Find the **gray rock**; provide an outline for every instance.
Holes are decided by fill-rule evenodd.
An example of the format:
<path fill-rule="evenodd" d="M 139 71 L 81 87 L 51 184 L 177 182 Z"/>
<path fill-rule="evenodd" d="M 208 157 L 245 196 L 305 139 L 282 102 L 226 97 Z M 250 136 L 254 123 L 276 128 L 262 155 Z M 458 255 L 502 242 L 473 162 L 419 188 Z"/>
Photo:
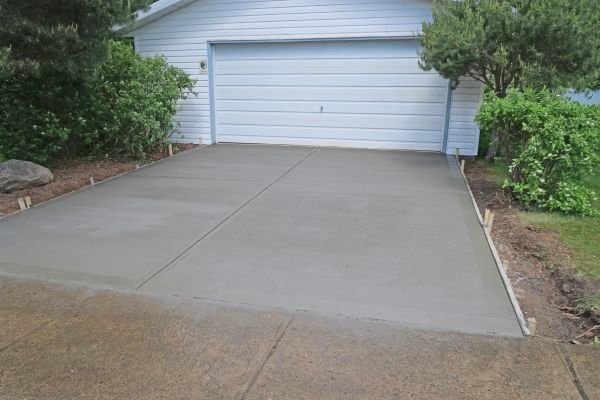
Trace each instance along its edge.
<path fill-rule="evenodd" d="M 55 178 L 50 170 L 40 165 L 31 162 L 18 160 L 10 160 L 0 164 L 0 192 L 7 193 L 22 189 L 44 185 L 52 181 Z"/>

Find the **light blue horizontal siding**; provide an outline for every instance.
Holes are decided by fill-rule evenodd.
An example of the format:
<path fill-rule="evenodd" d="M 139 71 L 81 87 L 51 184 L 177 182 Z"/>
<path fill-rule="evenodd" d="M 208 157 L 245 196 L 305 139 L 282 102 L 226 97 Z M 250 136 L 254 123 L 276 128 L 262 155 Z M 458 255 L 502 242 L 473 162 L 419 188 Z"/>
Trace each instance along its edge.
<path fill-rule="evenodd" d="M 591 105 L 600 105 L 600 90 L 593 91 L 589 93 L 582 92 L 578 92 L 573 90 L 571 90 L 566 93 L 566 97 L 567 97 L 574 101 L 578 102 L 582 104 Z"/>
<path fill-rule="evenodd" d="M 431 2 L 426 0 L 333 0 L 326 2 L 315 0 L 198 0 L 189 5 L 137 29 L 130 34 L 135 37 L 137 51 L 143 56 L 164 55 L 170 63 L 183 69 L 198 81 L 195 89 L 199 96 L 180 102 L 181 108 L 175 119 L 180 125 L 179 131 L 173 136 L 181 141 L 210 142 L 210 106 L 207 74 L 199 71 L 199 62 L 207 57 L 207 42 L 218 40 L 322 39 L 360 37 L 384 38 L 393 37 L 410 37 L 420 30 L 421 22 L 431 18 Z M 238 48 L 229 61 L 218 61 L 214 67 L 220 71 L 221 89 L 251 89 L 238 91 L 239 99 L 218 101 L 217 111 L 244 111 L 293 113 L 297 116 L 314 111 L 323 101 L 337 97 L 328 107 L 330 114 L 365 114 L 429 116 L 437 118 L 442 89 L 437 86 L 445 81 L 441 78 L 432 79 L 435 72 L 423 73 L 412 56 L 395 60 L 395 64 L 373 64 L 369 58 L 372 50 L 354 46 L 352 42 L 345 42 L 348 46 L 339 46 L 335 58 L 345 57 L 345 74 L 339 74 L 336 60 L 327 60 L 332 56 L 317 44 L 297 42 L 292 46 L 312 46 L 311 60 L 294 59 L 282 60 L 278 53 L 257 63 L 252 48 Z M 449 127 L 449 150 L 458 143 L 466 152 L 469 147 L 476 149 L 474 142 L 478 136 L 473 121 L 478 94 L 468 90 L 462 93 L 460 87 L 455 93 Z M 313 93 L 315 97 L 300 102 L 283 98 L 283 90 L 310 90 L 310 88 L 290 88 L 287 82 L 300 81 L 308 74 L 322 76 L 312 83 L 324 89 Z M 251 88 L 269 86 L 269 98 L 254 99 L 250 108 L 247 101 L 252 97 Z M 349 86 L 365 88 L 358 95 L 353 95 L 343 88 Z M 411 102 L 411 96 L 429 96 L 429 102 Z M 381 148 L 393 147 L 394 143 L 381 137 Z M 366 70 L 370 75 L 370 83 L 360 80 Z M 375 88 L 386 87 L 378 97 Z M 244 74 L 236 74 L 240 66 L 244 68 Z M 271 67 L 268 74 L 263 73 L 267 64 Z M 422 150 L 437 150 L 430 145 Z M 252 74 L 252 79 L 247 81 L 247 74 Z M 271 140 L 265 133 L 265 141 Z"/>
<path fill-rule="evenodd" d="M 477 155 L 480 131 L 475 119 L 483 98 L 484 89 L 483 84 L 471 78 L 462 78 L 459 85 L 453 92 L 450 112 L 448 134 L 447 152 L 452 155 L 458 147 L 461 155 L 467 155 L 472 156 Z"/>

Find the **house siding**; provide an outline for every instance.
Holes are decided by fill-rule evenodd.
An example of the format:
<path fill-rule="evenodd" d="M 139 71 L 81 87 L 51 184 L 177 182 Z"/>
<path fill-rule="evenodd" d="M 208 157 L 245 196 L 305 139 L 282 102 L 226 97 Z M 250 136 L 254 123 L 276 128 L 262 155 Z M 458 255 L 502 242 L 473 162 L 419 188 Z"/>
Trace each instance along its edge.
<path fill-rule="evenodd" d="M 458 147 L 461 155 L 466 155 L 473 156 L 477 154 L 480 133 L 478 125 L 474 121 L 482 102 L 484 89 L 482 84 L 474 79 L 470 78 L 462 78 L 458 86 L 453 90 L 451 100 L 446 152 L 453 155 Z"/>
<path fill-rule="evenodd" d="M 570 90 L 566 93 L 566 97 L 567 97 L 574 101 L 587 105 L 600 105 L 600 90 L 593 91 L 589 93 L 582 92 L 578 92 L 574 90 Z"/>
<path fill-rule="evenodd" d="M 197 82 L 195 90 L 199 95 L 181 102 L 181 109 L 174 119 L 179 125 L 178 131 L 172 136 L 173 141 L 211 143 L 211 125 L 208 74 L 199 71 L 199 61 L 208 58 L 207 42 L 327 39 L 354 38 L 378 38 L 411 37 L 419 31 L 422 21 L 431 18 L 431 2 L 423 0 L 333 0 L 326 3 L 314 0 L 199 0 L 134 30 L 127 35 L 134 37 L 137 51 L 143 56 L 164 55 L 170 63 L 188 72 Z M 452 147 L 459 143 L 465 154 L 476 152 L 476 125 L 464 119 L 469 113 L 468 109 L 464 111 L 460 108 L 479 103 L 480 99 L 473 99 L 476 88 L 460 88 L 455 92 L 457 105 L 451 111 L 460 112 L 457 119 L 450 118 L 448 142 Z"/>

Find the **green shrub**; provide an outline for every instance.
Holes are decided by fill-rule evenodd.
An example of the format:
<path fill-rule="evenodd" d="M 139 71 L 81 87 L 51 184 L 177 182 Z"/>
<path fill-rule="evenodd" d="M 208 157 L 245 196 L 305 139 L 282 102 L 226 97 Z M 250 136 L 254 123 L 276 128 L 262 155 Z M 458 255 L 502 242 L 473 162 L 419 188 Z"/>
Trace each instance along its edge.
<path fill-rule="evenodd" d="M 592 206 L 596 193 L 586 185 L 585 180 L 600 164 L 600 107 L 582 105 L 546 90 L 538 91 L 528 89 L 524 91 L 512 91 L 504 98 L 498 98 L 488 94 L 477 119 L 482 129 L 490 130 L 495 127 L 498 131 L 500 144 L 509 165 L 510 179 L 505 182 L 505 187 L 509 188 L 517 199 L 527 206 L 573 214 L 589 215 L 595 212 Z"/>
<path fill-rule="evenodd" d="M 56 75 L 39 77 L 21 74 L 0 77 L 0 160 L 15 158 L 28 160 L 47 165 L 55 158 L 74 156 L 116 155 L 128 157 L 143 158 L 164 142 L 173 130 L 172 119 L 177 110 L 177 101 L 191 93 L 194 82 L 185 72 L 168 64 L 163 57 L 143 58 L 136 54 L 130 45 L 124 42 L 111 42 L 109 56 L 95 71 L 90 71 L 88 81 L 77 81 Z"/>
<path fill-rule="evenodd" d="M 61 153 L 70 133 L 56 114 L 40 104 L 40 99 L 43 95 L 44 89 L 34 81 L 21 80 L 14 78 L 0 80 L 0 110 L 2 115 L 0 122 L 0 161 L 10 159 L 23 159 L 46 165 Z"/>
<path fill-rule="evenodd" d="M 191 93 L 195 82 L 182 70 L 168 64 L 164 57 L 143 58 L 136 54 L 131 46 L 124 42 L 115 41 L 110 44 L 110 52 L 108 60 L 103 63 L 95 75 L 87 84 L 86 100 L 78 117 L 79 129 L 77 140 L 86 147 L 86 153 L 119 155 L 142 158 L 162 144 L 166 142 L 168 136 L 175 128 L 172 124 L 172 119 L 177 110 L 178 99 L 187 97 Z"/>

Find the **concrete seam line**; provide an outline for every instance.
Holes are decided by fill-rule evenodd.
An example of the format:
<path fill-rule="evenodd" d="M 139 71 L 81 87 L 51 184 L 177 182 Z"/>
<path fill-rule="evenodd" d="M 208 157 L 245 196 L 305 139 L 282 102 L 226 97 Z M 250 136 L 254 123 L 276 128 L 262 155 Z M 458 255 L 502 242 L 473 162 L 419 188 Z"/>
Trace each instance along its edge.
<path fill-rule="evenodd" d="M 274 185 L 294 170 L 298 166 L 321 148 L 315 148 L 278 177 L 227 216 L 223 219 L 207 232 L 195 240 L 190 244 L 184 248 L 173 258 L 157 270 L 149 273 L 136 282 L 135 289 L 139 290 L 150 281 L 157 276 L 170 270 L 180 261 L 197 245 L 204 239 L 209 236 L 242 210 L 259 197 Z"/>
<path fill-rule="evenodd" d="M 522 332 L 526 336 L 532 336 L 513 289 L 510 281 L 506 273 L 490 233 L 488 233 L 484 226 L 484 222 L 464 171 L 461 170 L 459 158 L 455 156 L 447 156 L 455 158 L 456 164 L 456 168 L 459 170 L 465 184 L 473 206 L 475 210 L 481 227 L 493 256 L 497 270 L 501 277 L 505 289 L 508 295 Z"/>
<path fill-rule="evenodd" d="M 249 392 L 254 386 L 259 377 L 263 370 L 266 364 L 276 351 L 279 344 L 283 338 L 289 327 L 294 320 L 294 316 L 292 316 L 285 325 L 281 331 L 284 322 L 281 323 L 276 331 L 276 339 L 274 343 L 271 347 L 269 351 L 259 364 L 257 369 L 249 381 L 246 387 L 240 396 L 240 400 L 244 400 Z M 280 334 L 278 332 L 281 330 Z"/>
<path fill-rule="evenodd" d="M 570 356 L 566 350 L 564 350 L 560 344 L 554 344 L 554 347 L 557 352 L 562 363 L 570 377 L 578 392 L 582 400 L 590 400 L 580 380 L 577 372 Z"/>
<path fill-rule="evenodd" d="M 56 319 L 51 319 L 47 321 L 34 328 L 28 332 L 17 338 L 12 341 L 0 349 L 0 353 L 1 352 L 7 349 L 13 345 L 17 343 L 23 339 L 40 330 L 52 323 L 56 322 Z"/>
<path fill-rule="evenodd" d="M 48 205 L 48 204 L 63 198 L 69 197 L 78 193 L 93 189 L 101 185 L 124 176 L 143 169 L 148 168 L 162 162 L 187 154 L 198 151 L 209 146 L 205 145 L 200 145 L 200 146 L 177 153 L 172 156 L 163 158 L 153 162 L 139 166 L 139 168 L 133 168 L 117 175 L 109 177 L 101 181 L 95 182 L 95 184 L 84 186 L 56 197 L 51 198 L 38 204 L 34 204 L 32 208 L 37 208 Z M 0 216 L 0 223 L 5 220 L 16 217 L 28 209 L 20 210 L 4 216 Z"/>

